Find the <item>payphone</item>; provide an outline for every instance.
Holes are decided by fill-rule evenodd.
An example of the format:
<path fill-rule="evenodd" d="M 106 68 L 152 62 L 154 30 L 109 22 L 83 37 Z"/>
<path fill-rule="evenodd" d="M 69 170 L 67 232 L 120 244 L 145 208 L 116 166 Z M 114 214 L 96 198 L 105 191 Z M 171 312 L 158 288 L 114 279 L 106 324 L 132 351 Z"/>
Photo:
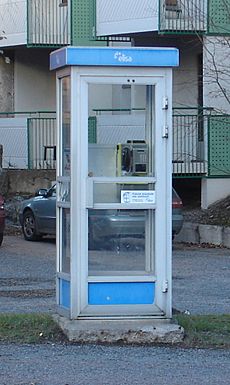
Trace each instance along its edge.
<path fill-rule="evenodd" d="M 148 146 L 145 141 L 133 141 L 129 140 L 124 144 L 117 144 L 117 176 L 144 176 L 148 174 L 148 162 L 149 164 L 148 156 Z"/>

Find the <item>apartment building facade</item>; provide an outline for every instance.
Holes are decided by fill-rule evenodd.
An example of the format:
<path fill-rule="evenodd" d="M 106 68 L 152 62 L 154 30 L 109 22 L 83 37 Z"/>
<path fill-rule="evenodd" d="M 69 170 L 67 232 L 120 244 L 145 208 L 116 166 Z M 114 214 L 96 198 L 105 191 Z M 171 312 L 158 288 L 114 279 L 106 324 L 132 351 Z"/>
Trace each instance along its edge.
<path fill-rule="evenodd" d="M 205 207 L 230 193 L 230 135 L 229 131 L 230 109 L 229 37 L 230 29 L 230 4 L 225 0 L 144 0 L 140 2 L 136 0 L 51 0 L 0 0 L 0 78 L 2 85 L 0 97 L 1 103 L 0 122 L 1 136 L 5 150 L 3 168 L 55 168 L 54 148 L 56 144 L 56 111 L 55 74 L 49 71 L 49 55 L 51 51 L 65 45 L 103 46 L 110 45 L 130 45 L 142 47 L 175 47 L 180 49 L 180 66 L 173 71 L 173 154 L 172 171 L 174 180 L 192 183 L 199 180 L 201 188 L 201 206 Z M 98 97 L 97 105 L 89 125 L 89 133 L 93 141 L 97 141 L 97 122 L 107 108 Z M 124 104 L 124 113 L 130 114 L 142 107 L 130 94 Z M 115 94 L 110 104 L 111 111 L 116 108 Z M 129 89 L 123 90 L 128 95 Z"/>

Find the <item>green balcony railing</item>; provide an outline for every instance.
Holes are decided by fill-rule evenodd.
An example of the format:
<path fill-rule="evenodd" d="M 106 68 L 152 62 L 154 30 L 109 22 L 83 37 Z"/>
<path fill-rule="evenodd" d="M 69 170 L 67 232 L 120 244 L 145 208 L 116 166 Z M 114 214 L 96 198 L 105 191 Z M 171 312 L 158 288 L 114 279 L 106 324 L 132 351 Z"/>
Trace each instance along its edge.
<path fill-rule="evenodd" d="M 230 7 L 229 0 L 159 0 L 159 31 L 167 33 L 206 33 L 216 35 L 230 35 Z"/>
<path fill-rule="evenodd" d="M 47 47 L 57 47 L 65 45 L 107 45 L 108 41 L 129 41 L 131 36 L 97 36 L 96 29 L 97 22 L 96 17 L 96 0 L 27 0 L 27 42 L 28 46 Z M 158 29 L 162 33 L 185 33 L 200 34 L 207 33 L 216 35 L 221 34 L 230 34 L 230 8 L 228 0 L 158 0 Z"/>
<path fill-rule="evenodd" d="M 208 176 L 215 177 L 230 177 L 230 115 L 211 115 L 208 119 Z"/>
<path fill-rule="evenodd" d="M 209 34 L 218 35 L 229 35 L 230 33 L 230 5 L 229 0 L 208 0 L 208 26 L 207 30 Z"/>
<path fill-rule="evenodd" d="M 215 115 L 212 109 L 182 108 L 173 108 L 173 124 L 172 131 L 173 149 L 172 170 L 175 178 L 194 177 L 230 177 L 230 115 Z M 0 139 L 4 138 L 5 144 L 9 147 L 8 151 L 9 167 L 14 167 L 14 162 L 12 163 L 11 159 L 16 159 L 21 165 L 25 159 L 27 159 L 25 167 L 32 169 L 56 169 L 56 116 L 55 112 L 38 111 L 36 112 L 5 112 L 0 113 Z M 115 113 L 118 111 L 107 110 L 98 110 L 95 112 L 96 116 L 90 117 L 88 126 L 89 130 L 88 135 L 89 143 L 97 143 L 97 136 L 100 131 L 100 115 Z M 124 109 L 121 114 L 143 114 L 145 110 L 141 109 L 130 110 Z M 24 131 L 24 145 L 22 138 L 22 130 L 23 128 L 21 124 L 25 124 Z M 16 126 L 11 124 L 14 119 L 16 122 Z M 19 121 L 19 125 L 17 128 L 17 121 Z M 8 128 L 12 127 L 12 131 Z M 20 156 L 24 159 L 19 159 Z"/>
<path fill-rule="evenodd" d="M 107 41 L 130 41 L 130 37 L 108 36 L 100 37 L 96 36 L 96 0 L 27 0 L 27 45 L 35 47 L 56 47 L 68 45 L 90 46 L 98 45 L 96 46 L 107 45 Z"/>
<path fill-rule="evenodd" d="M 174 109 L 173 118 L 173 171 L 174 177 L 199 177 L 203 176 L 212 177 L 230 177 L 230 115 L 217 115 L 210 109 L 200 109 L 195 112 L 195 109 L 183 110 L 185 109 Z"/>
<path fill-rule="evenodd" d="M 173 173 L 175 177 L 200 177 L 208 174 L 208 134 L 209 120 L 212 109 L 194 108 L 186 108 L 173 108 L 173 125 L 172 129 L 173 151 Z M 107 116 L 109 122 L 109 116 L 118 113 L 122 116 L 127 115 L 133 116 L 133 120 L 129 120 L 130 124 L 134 124 L 136 115 L 143 115 L 145 112 L 143 108 L 136 108 L 132 109 L 98 109 L 94 110 L 97 120 L 97 130 L 100 137 L 100 119 L 101 115 Z M 107 138 L 102 126 L 103 135 L 105 142 Z M 114 125 L 112 128 L 115 133 L 118 127 Z M 144 127 L 143 129 L 143 139 L 144 137 Z"/>

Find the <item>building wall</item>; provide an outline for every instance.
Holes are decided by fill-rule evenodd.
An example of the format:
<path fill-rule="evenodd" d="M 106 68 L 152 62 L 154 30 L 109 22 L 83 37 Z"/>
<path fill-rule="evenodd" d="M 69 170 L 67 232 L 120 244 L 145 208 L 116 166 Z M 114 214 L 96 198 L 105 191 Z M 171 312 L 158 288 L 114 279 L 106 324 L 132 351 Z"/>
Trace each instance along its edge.
<path fill-rule="evenodd" d="M 13 111 L 14 109 L 13 97 L 14 93 L 13 86 L 13 70 L 14 66 L 13 59 L 3 52 L 4 53 L 0 53 L 0 112 Z"/>
<path fill-rule="evenodd" d="M 198 105 L 198 57 L 196 53 L 189 52 L 189 55 L 186 51 L 181 49 L 180 52 L 180 67 L 173 69 L 173 106 L 188 107 L 194 107 Z"/>
<path fill-rule="evenodd" d="M 195 107 L 198 105 L 198 58 L 202 51 L 202 45 L 198 38 L 192 36 L 188 37 L 184 37 L 176 36 L 177 37 L 160 36 L 157 34 L 142 34 L 134 36 L 135 46 L 168 47 L 175 47 L 179 49 L 180 61 L 179 67 L 173 69 L 173 106 L 188 107 L 186 106 Z"/>
<path fill-rule="evenodd" d="M 203 63 L 204 79 L 203 83 L 204 93 L 204 105 L 210 107 L 214 107 L 218 112 L 230 114 L 230 54 L 229 56 L 230 48 L 230 37 L 221 37 L 209 36 L 204 38 L 204 50 Z"/>
<path fill-rule="evenodd" d="M 15 111 L 29 111 L 56 110 L 56 92 L 55 71 L 51 72 L 49 69 L 49 51 L 44 49 L 31 49 L 21 48 L 15 51 L 15 65 L 14 78 L 15 100 Z"/>
<path fill-rule="evenodd" d="M 219 178 L 217 179 L 213 178 L 202 178 L 201 189 L 201 206 L 203 209 L 207 209 L 213 203 L 225 198 L 229 196 L 230 186 L 230 178 Z"/>

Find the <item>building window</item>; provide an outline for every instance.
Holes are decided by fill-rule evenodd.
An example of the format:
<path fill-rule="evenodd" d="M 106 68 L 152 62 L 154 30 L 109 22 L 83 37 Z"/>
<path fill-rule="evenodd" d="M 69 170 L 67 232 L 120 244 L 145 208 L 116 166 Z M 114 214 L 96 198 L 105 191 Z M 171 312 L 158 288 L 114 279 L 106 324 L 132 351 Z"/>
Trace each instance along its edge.
<path fill-rule="evenodd" d="M 59 2 L 59 7 L 67 6 L 67 4 L 68 0 L 61 0 L 60 4 Z"/>
<path fill-rule="evenodd" d="M 176 10 L 177 11 L 179 7 L 178 0 L 165 0 L 165 6 L 166 10 L 172 11 Z"/>

